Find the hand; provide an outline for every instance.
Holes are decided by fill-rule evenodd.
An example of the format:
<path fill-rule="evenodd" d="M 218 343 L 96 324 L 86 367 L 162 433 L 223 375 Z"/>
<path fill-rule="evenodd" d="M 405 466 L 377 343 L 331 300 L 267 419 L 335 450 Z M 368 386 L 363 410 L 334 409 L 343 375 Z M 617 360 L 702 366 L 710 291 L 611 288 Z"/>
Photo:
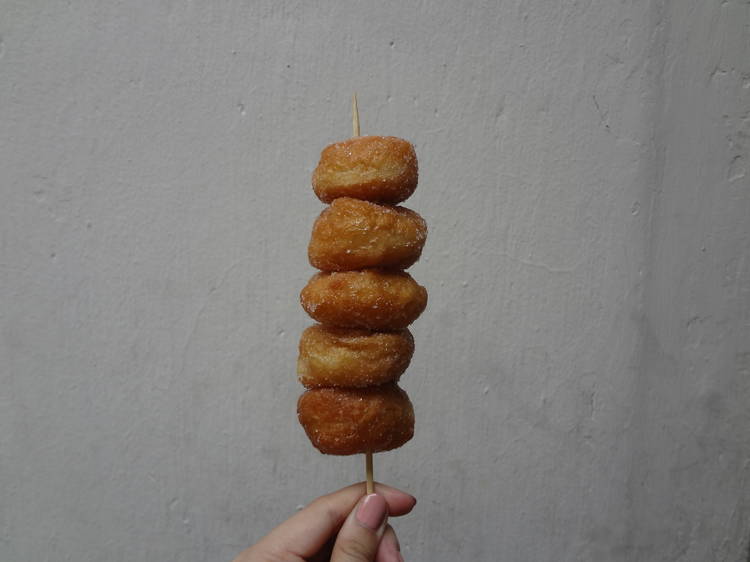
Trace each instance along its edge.
<path fill-rule="evenodd" d="M 388 516 L 400 516 L 409 513 L 416 503 L 416 499 L 409 494 L 381 484 L 375 484 L 375 493 L 365 497 L 365 483 L 359 483 L 318 498 L 272 531 L 253 546 L 241 553 L 233 562 L 290 562 L 319 561 L 342 562 L 403 562 L 395 533 L 387 523 Z"/>

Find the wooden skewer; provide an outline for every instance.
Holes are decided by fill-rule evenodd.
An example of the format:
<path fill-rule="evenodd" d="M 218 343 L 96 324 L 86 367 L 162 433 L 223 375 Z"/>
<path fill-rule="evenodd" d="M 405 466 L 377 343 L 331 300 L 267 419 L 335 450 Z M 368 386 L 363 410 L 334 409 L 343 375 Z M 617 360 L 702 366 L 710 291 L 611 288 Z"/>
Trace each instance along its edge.
<path fill-rule="evenodd" d="M 353 137 L 357 137 L 360 136 L 360 130 L 359 115 L 358 110 L 356 93 L 354 93 L 352 99 L 352 115 L 353 133 Z"/>
<path fill-rule="evenodd" d="M 374 493 L 373 470 L 373 453 L 368 451 L 365 456 L 366 458 L 366 490 L 368 495 Z"/>
<path fill-rule="evenodd" d="M 374 493 L 373 468 L 373 456 L 372 452 L 368 451 L 365 456 L 366 468 L 366 492 L 368 495 Z M 352 117 L 353 137 L 357 137 L 360 136 L 360 126 L 358 109 L 356 93 L 354 93 L 352 97 Z"/>

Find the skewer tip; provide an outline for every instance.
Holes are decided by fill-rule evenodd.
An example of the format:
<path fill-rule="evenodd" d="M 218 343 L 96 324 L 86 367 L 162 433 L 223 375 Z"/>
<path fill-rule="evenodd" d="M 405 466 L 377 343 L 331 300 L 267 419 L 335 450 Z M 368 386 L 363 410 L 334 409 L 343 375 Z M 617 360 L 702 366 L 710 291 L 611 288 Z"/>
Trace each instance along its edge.
<path fill-rule="evenodd" d="M 352 96 L 352 118 L 353 132 L 353 136 L 356 137 L 360 136 L 360 126 L 358 109 L 356 91 Z"/>

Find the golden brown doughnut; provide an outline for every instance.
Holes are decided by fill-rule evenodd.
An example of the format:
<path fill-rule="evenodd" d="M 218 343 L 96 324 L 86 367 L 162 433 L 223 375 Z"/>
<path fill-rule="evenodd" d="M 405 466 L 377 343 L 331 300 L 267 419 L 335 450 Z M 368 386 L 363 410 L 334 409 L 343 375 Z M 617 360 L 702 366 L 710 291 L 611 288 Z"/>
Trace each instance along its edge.
<path fill-rule="evenodd" d="M 413 146 L 407 141 L 394 137 L 370 136 L 362 136 L 329 145 L 322 151 L 320 161 L 312 176 L 313 190 L 321 201 L 328 203 L 339 197 L 349 197 L 381 203 L 396 204 L 408 198 L 417 187 L 418 173 L 417 159 Z"/>
<path fill-rule="evenodd" d="M 318 273 L 311 278 L 301 293 L 301 303 L 306 312 L 317 321 L 330 326 L 349 328 L 361 328 L 380 331 L 390 331 L 404 329 L 420 315 L 426 306 L 427 294 L 425 288 L 417 284 L 408 273 L 368 269 L 360 271 Z"/>
<path fill-rule="evenodd" d="M 376 267 L 385 268 L 406 269 L 419 259 L 426 239 L 427 229 L 425 221 L 415 212 L 403 207 L 384 206 L 351 198 L 338 198 L 322 212 L 314 224 L 308 254 L 311 265 L 324 271 L 344 271 Z"/>
<path fill-rule="evenodd" d="M 377 386 L 358 389 L 338 388 L 320 388 L 309 390 L 299 398 L 297 408 L 299 420 L 313 445 L 324 454 L 343 455 L 387 451 L 401 446 L 413 437 L 414 425 L 413 407 L 406 393 L 395 384 L 385 384 Z"/>
<path fill-rule="evenodd" d="M 309 327 L 302 334 L 299 345 L 299 356 L 297 366 L 299 381 L 307 388 L 326 386 L 349 387 L 363 387 L 397 381 L 409 364 L 414 351 L 414 338 L 408 330 L 393 332 L 373 332 L 366 330 L 328 327 L 317 324 Z"/>

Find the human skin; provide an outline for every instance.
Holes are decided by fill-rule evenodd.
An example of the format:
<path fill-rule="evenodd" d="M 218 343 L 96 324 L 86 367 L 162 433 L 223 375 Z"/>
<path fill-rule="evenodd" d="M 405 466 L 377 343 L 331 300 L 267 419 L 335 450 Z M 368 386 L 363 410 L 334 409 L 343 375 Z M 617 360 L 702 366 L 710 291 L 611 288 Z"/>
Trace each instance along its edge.
<path fill-rule="evenodd" d="M 374 485 L 374 494 L 366 495 L 365 483 L 362 482 L 318 498 L 267 534 L 254 545 L 241 553 L 234 562 L 353 562 L 371 561 L 376 562 L 403 562 L 395 533 L 388 523 L 388 518 L 402 516 L 411 512 L 416 503 L 416 498 L 400 490 L 378 483 Z"/>

